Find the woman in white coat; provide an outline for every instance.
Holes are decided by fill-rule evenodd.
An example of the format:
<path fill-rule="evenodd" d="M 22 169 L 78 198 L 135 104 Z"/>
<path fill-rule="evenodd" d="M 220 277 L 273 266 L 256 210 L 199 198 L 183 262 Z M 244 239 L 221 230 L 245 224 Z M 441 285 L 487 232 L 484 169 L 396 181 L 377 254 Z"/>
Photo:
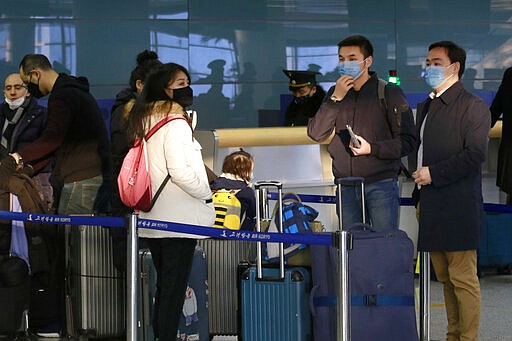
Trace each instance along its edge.
<path fill-rule="evenodd" d="M 179 64 L 169 63 L 161 66 L 147 76 L 142 94 L 135 104 L 128 121 L 128 134 L 134 139 L 143 137 L 154 125 L 167 116 L 174 116 L 178 118 L 164 125 L 148 140 L 147 144 L 152 190 L 154 194 L 169 174 L 170 179 L 164 187 L 150 212 L 140 212 L 140 218 L 207 226 L 213 226 L 215 215 L 208 181 L 202 157 L 200 144 L 193 137 L 190 120 L 184 108 L 192 104 L 193 95 L 188 71 Z M 188 234 L 140 228 L 138 236 L 147 238 L 157 272 L 157 291 L 155 302 L 153 325 L 156 337 L 161 341 L 175 340 L 186 287 L 191 268 L 194 251 L 198 236 Z"/>

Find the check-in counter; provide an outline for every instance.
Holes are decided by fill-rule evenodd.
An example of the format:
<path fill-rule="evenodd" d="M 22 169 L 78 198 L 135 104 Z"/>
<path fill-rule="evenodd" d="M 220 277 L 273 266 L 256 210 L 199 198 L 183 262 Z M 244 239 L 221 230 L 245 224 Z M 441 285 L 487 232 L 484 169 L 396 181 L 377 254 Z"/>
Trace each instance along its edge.
<path fill-rule="evenodd" d="M 263 128 L 220 129 L 209 131 L 196 131 L 195 135 L 203 148 L 203 157 L 206 163 L 215 173 L 220 174 L 224 157 L 230 153 L 241 148 L 252 154 L 255 160 L 254 181 L 265 180 L 280 180 L 284 185 L 284 192 L 288 191 L 303 194 L 334 195 L 335 191 L 333 184 L 332 163 L 326 148 L 330 139 L 320 144 L 313 141 L 307 136 L 306 127 L 271 127 Z M 417 225 L 414 207 L 402 207 L 400 214 L 400 228 L 406 231 L 416 245 Z M 324 223 L 328 231 L 336 231 L 338 224 L 334 204 L 308 204 L 320 211 L 319 219 Z M 501 136 L 501 121 L 498 121 L 489 134 L 490 141 L 487 171 L 495 171 L 496 165 L 497 150 Z M 414 183 L 409 180 L 401 182 L 401 197 L 410 197 Z"/>
<path fill-rule="evenodd" d="M 225 156 L 242 148 L 253 156 L 255 161 L 254 176 L 254 181 L 269 180 L 277 180 L 282 182 L 284 187 L 283 191 L 301 194 L 335 195 L 330 156 L 327 151 L 327 146 L 330 140 L 320 144 L 310 139 L 307 135 L 307 127 L 269 127 L 263 128 L 220 129 L 209 131 L 196 131 L 195 135 L 203 148 L 203 157 L 206 164 L 218 175 L 222 172 L 222 164 Z M 335 211 L 335 205 L 307 203 L 319 211 L 319 219 L 323 222 L 327 229 L 333 231 L 337 229 L 337 221 Z"/>

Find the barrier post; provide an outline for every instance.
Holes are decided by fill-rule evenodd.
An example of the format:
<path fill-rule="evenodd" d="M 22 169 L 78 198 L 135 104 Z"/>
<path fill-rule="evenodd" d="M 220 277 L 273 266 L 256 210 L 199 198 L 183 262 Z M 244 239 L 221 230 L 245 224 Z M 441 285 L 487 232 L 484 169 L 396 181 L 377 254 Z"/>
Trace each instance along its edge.
<path fill-rule="evenodd" d="M 338 250 L 338 254 L 337 271 L 338 275 L 337 288 L 337 297 L 336 301 L 337 307 L 337 341 L 350 341 L 351 337 L 350 332 L 350 305 L 349 286 L 348 263 L 348 252 L 350 240 L 350 234 L 346 231 L 337 231 L 335 234 L 335 243 Z"/>
<path fill-rule="evenodd" d="M 137 214 L 132 214 L 127 217 L 128 240 L 127 247 L 127 258 L 128 262 L 127 267 L 127 328 L 126 341 L 136 341 L 138 332 L 137 323 L 138 302 L 137 298 L 138 280 L 138 246 L 137 223 L 138 218 Z"/>
<path fill-rule="evenodd" d="M 429 252 L 421 252 L 420 255 L 420 322 L 420 341 L 430 341 L 430 261 Z"/>

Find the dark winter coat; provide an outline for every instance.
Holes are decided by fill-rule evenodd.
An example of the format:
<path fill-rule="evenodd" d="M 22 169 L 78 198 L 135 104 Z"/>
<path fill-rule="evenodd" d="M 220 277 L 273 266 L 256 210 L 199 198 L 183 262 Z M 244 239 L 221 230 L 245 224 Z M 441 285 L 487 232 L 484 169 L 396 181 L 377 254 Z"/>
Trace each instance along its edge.
<path fill-rule="evenodd" d="M 499 148 L 496 185 L 503 191 L 509 194 L 512 194 L 512 68 L 508 68 L 504 74 L 502 82 L 491 105 L 490 109 L 492 117 L 491 126 L 494 126 L 501 115 L 502 117 L 502 136 Z"/>
<path fill-rule="evenodd" d="M 55 159 L 54 174 L 61 183 L 68 183 L 88 179 L 100 175 L 107 176 L 110 172 L 110 158 L 108 138 L 101 112 L 96 101 L 89 91 L 89 83 L 85 77 L 75 77 L 61 73 L 55 82 L 48 100 L 48 121 L 47 128 L 39 138 L 32 143 L 17 151 L 26 162 L 36 162 L 54 155 Z"/>
<path fill-rule="evenodd" d="M 417 112 L 417 125 L 418 133 L 426 116 L 423 138 L 423 166 L 429 167 L 432 183 L 421 187 L 419 199 L 420 206 L 418 251 L 457 251 L 477 249 L 480 241 L 480 232 L 483 216 L 483 207 L 481 165 L 486 160 L 488 145 L 488 135 L 490 124 L 490 113 L 486 104 L 478 97 L 465 90 L 461 82 L 457 82 L 449 88 L 439 97 L 431 101 L 427 115 L 425 110 L 428 100 L 418 105 Z"/>
<path fill-rule="evenodd" d="M 130 100 L 134 100 L 136 97 L 136 93 L 129 88 L 126 88 L 119 92 L 116 96 L 115 102 L 111 110 L 110 133 L 110 140 L 112 164 L 113 168 L 113 185 L 112 183 L 113 192 L 111 204 L 112 206 L 112 214 L 115 216 L 123 216 L 132 211 L 123 204 L 120 198 L 117 183 L 117 177 L 119 173 L 125 156 L 133 145 L 129 141 L 126 134 L 126 129 L 127 117 L 124 116 L 124 110 L 125 106 Z"/>
<path fill-rule="evenodd" d="M 316 92 L 308 99 L 302 104 L 297 104 L 295 99 L 291 102 L 286 111 L 285 116 L 285 126 L 307 126 L 309 119 L 313 117 L 316 113 L 322 102 L 325 96 L 325 91 L 321 86 L 317 85 L 316 88 Z"/>
<path fill-rule="evenodd" d="M 47 124 L 47 111 L 45 107 L 39 105 L 34 97 L 28 97 L 28 104 L 19 120 L 15 126 L 9 139 L 9 147 L 7 152 L 11 153 L 19 150 L 41 136 Z M 16 113 L 17 109 L 13 110 L 9 108 L 8 104 L 4 103 L 0 105 L 0 127 L 3 127 L 6 117 L 11 117 Z M 47 159 L 34 168 L 43 168 L 41 172 L 48 172 L 52 170 Z"/>

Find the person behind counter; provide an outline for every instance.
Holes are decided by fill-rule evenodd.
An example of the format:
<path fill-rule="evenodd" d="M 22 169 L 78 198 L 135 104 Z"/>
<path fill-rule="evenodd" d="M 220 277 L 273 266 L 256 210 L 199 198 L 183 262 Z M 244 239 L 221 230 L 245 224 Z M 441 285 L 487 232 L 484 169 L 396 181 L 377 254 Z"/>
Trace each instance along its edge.
<path fill-rule="evenodd" d="M 283 71 L 289 79 L 289 89 L 294 97 L 293 101 L 291 102 L 286 111 L 285 118 L 285 126 L 306 126 L 311 118 L 315 115 L 322 102 L 325 95 L 325 91 L 321 86 L 317 84 L 316 77 L 317 72 L 311 71 L 287 70 L 283 70 Z"/>

